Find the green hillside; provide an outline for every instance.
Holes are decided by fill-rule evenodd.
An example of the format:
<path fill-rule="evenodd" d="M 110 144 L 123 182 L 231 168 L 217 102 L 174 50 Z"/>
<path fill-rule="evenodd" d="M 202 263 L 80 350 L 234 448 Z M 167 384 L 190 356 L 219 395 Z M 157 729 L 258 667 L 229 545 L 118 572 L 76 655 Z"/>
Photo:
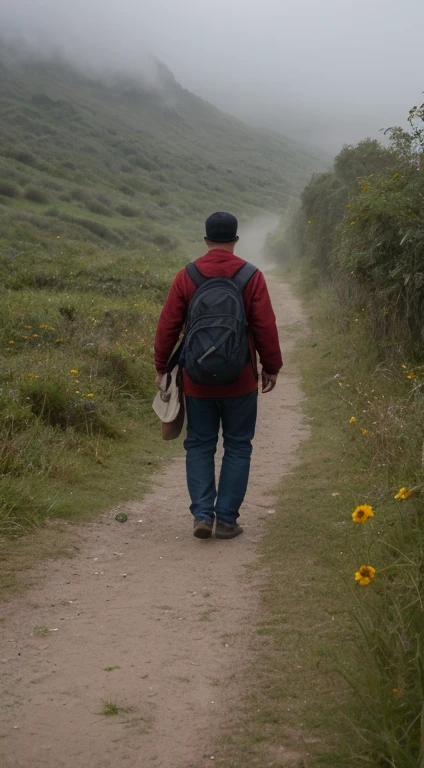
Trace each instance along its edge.
<path fill-rule="evenodd" d="M 158 313 L 173 272 L 201 249 L 204 219 L 212 210 L 228 208 L 241 218 L 265 211 L 281 211 L 296 197 L 313 171 L 323 166 L 320 158 L 282 137 L 253 130 L 182 89 L 165 67 L 158 65 L 155 87 L 120 77 L 101 82 L 78 73 L 59 61 L 19 60 L 4 46 L 0 55 L 0 534 L 16 534 L 48 515 L 76 516 L 137 494 L 163 452 L 151 410 L 153 390 L 152 343 Z"/>
<path fill-rule="evenodd" d="M 252 129 L 182 89 L 167 70 L 159 65 L 155 89 L 124 78 L 102 83 L 79 74 L 58 61 L 17 63 L 10 54 L 0 57 L 0 177 L 17 183 L 20 198 L 31 184 L 43 189 L 50 208 L 37 208 L 37 212 L 61 218 L 65 211 L 72 216 L 87 210 L 105 225 L 104 239 L 125 239 L 129 229 L 121 222 L 125 209 L 134 208 L 134 215 L 126 218 L 140 218 L 135 228 L 148 239 L 155 226 L 181 227 L 181 218 L 201 219 L 212 209 L 232 208 L 242 215 L 256 209 L 279 210 L 298 194 L 314 170 L 322 166 L 322 160 L 285 138 Z M 77 199 L 84 194 L 76 186 L 90 189 L 93 200 Z M 117 212 L 121 215 L 107 231 L 106 220 Z M 46 205 L 42 199 L 35 196 L 33 202 Z"/>

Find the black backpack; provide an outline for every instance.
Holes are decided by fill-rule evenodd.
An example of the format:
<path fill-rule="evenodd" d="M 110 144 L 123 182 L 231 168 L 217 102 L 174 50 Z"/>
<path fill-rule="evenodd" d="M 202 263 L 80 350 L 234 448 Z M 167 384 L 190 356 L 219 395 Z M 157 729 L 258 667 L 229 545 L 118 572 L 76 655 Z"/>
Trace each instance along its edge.
<path fill-rule="evenodd" d="M 193 262 L 185 268 L 197 289 L 189 305 L 185 332 L 180 359 L 180 366 L 184 368 L 188 376 L 197 384 L 214 385 L 230 384 L 237 380 L 247 362 L 251 359 L 247 324 L 242 294 L 248 282 L 257 271 L 257 267 L 248 263 L 244 264 L 232 278 L 218 277 L 204 278 Z"/>

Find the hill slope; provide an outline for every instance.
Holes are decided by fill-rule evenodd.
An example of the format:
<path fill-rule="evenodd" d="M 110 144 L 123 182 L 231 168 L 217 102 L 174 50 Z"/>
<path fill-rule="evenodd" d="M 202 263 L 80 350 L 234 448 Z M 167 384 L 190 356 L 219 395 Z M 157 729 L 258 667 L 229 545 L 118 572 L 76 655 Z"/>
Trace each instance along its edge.
<path fill-rule="evenodd" d="M 0 58 L 0 534 L 15 535 L 49 515 L 74 517 L 138 495 L 163 451 L 151 409 L 154 382 L 152 348 L 156 320 L 172 274 L 201 248 L 204 218 L 213 210 L 227 208 L 243 218 L 265 210 L 283 210 L 321 161 L 290 141 L 253 130 L 183 90 L 165 68 L 159 66 L 154 88 L 119 77 L 101 83 L 58 62 L 18 61 L 4 48 Z"/>
<path fill-rule="evenodd" d="M 291 198 L 299 193 L 313 171 L 322 167 L 323 161 L 286 138 L 253 130 L 181 88 L 165 67 L 159 65 L 155 87 L 122 78 L 102 82 L 81 74 L 59 61 L 18 61 L 8 52 L 0 49 L 0 178 L 15 181 L 22 187 L 35 183 L 48 190 L 49 202 L 62 201 L 75 185 L 93 188 L 94 193 L 112 194 L 112 210 L 131 199 L 143 217 L 163 223 L 171 223 L 190 217 L 203 218 L 212 209 L 229 208 L 243 214 L 257 208 L 264 210 L 281 210 Z"/>

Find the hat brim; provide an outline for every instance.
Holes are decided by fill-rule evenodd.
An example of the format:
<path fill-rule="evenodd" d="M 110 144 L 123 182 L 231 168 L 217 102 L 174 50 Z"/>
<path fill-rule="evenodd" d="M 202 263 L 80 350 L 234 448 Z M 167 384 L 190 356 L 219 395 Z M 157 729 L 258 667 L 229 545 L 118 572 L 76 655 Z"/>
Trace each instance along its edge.
<path fill-rule="evenodd" d="M 163 423 L 169 423 L 175 421 L 179 413 L 181 406 L 181 401 L 179 389 L 177 382 L 178 366 L 175 366 L 170 375 L 170 380 L 168 388 L 167 385 L 169 374 L 163 374 L 159 389 L 154 399 L 152 407 L 156 414 Z"/>
<path fill-rule="evenodd" d="M 236 241 L 238 236 L 236 234 L 234 237 L 223 239 L 218 239 L 207 234 L 206 233 L 205 238 L 205 239 L 211 242 L 218 243 L 222 243 L 224 244 Z"/>

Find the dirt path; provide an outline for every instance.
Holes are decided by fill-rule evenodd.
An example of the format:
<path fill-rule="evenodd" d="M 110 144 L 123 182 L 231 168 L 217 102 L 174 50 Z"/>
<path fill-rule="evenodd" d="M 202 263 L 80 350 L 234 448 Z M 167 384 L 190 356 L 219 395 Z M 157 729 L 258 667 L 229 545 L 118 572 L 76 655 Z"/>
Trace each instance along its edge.
<path fill-rule="evenodd" d="M 256 264 L 262 270 L 269 268 L 270 265 L 265 258 L 264 253 L 264 246 L 267 235 L 275 230 L 279 222 L 279 218 L 276 214 L 268 213 L 249 222 L 242 223 L 239 228 L 240 242 L 240 246 L 236 250 L 243 258 Z"/>
<path fill-rule="evenodd" d="M 42 567 L 40 585 L 2 607 L 0 629 L 0 669 L 2 673 L 0 731 L 0 764 L 5 767 L 32 768 L 198 768 L 219 757 L 219 740 L 222 722 L 228 724 L 239 700 L 250 628 L 258 616 L 259 584 L 245 567 L 258 561 L 257 546 L 274 504 L 273 490 L 281 477 L 295 466 L 294 452 L 305 432 L 299 408 L 302 396 L 296 372 L 287 367 L 273 394 L 260 398 L 259 426 L 254 451 L 250 489 L 241 515 L 246 534 L 230 542 L 200 541 L 193 538 L 185 483 L 183 458 L 176 459 L 159 479 L 155 491 L 141 502 L 127 505 L 128 523 L 115 523 L 113 510 L 98 522 L 79 528 L 80 552 L 73 560 L 59 560 Z M 285 284 L 269 283 L 280 327 L 303 321 L 302 309 Z M 105 699 L 129 709 L 109 718 L 100 714 Z"/>

